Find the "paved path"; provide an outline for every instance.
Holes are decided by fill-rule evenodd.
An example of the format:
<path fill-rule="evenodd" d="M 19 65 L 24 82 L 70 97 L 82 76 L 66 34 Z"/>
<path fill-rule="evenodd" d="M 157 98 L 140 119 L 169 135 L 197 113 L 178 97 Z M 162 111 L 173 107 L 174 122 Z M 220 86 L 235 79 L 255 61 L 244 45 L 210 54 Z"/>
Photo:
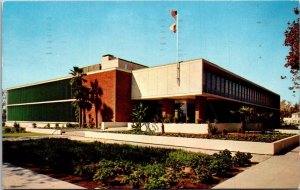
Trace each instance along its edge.
<path fill-rule="evenodd" d="M 39 174 L 30 170 L 15 166 L 12 165 L 7 163 L 4 163 L 2 167 L 2 178 L 3 176 L 2 183 L 2 188 L 5 189 L 86 189 L 84 188 L 67 182 L 52 178 L 48 176 L 41 174 Z"/>
<path fill-rule="evenodd" d="M 214 187 L 218 189 L 223 188 L 231 189 L 238 188 L 243 188 L 260 189 L 264 188 L 275 189 L 300 189 L 300 156 L 299 151 L 300 153 L 300 147 L 298 147 L 293 150 L 289 152 L 284 155 L 277 155 L 270 158 L 256 165 L 237 175 Z"/>

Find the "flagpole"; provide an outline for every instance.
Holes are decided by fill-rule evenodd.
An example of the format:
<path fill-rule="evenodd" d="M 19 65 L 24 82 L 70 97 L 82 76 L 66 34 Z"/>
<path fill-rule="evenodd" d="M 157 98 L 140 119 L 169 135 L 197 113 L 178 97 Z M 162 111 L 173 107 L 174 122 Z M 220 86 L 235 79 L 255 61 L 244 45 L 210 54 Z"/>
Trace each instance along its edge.
<path fill-rule="evenodd" d="M 177 13 L 176 26 L 177 32 L 176 30 L 177 37 L 176 35 L 177 51 L 177 82 L 179 87 L 180 85 L 180 70 L 179 55 L 179 11 L 177 8 Z"/>

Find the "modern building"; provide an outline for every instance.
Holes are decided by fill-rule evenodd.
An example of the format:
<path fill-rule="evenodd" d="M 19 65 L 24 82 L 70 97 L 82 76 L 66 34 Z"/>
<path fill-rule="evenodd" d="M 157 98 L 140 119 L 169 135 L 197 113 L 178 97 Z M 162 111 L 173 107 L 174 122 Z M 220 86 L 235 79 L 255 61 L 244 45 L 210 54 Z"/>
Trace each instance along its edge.
<path fill-rule="evenodd" d="M 287 117 L 283 118 L 284 123 L 288 125 L 292 124 L 293 125 L 299 125 L 300 127 L 300 112 L 296 112 L 298 113 L 293 113 L 291 117 Z"/>
<path fill-rule="evenodd" d="M 279 116 L 280 96 L 273 92 L 204 59 L 198 59 L 176 63 L 152 67 L 145 66 L 110 55 L 104 55 L 101 60 L 100 64 L 89 66 L 82 69 L 86 74 L 87 86 L 90 87 L 94 83 L 101 89 L 100 104 L 98 108 L 93 107 L 86 115 L 87 121 L 95 120 L 96 114 L 100 122 L 131 122 L 131 115 L 134 104 L 141 101 L 148 106 L 149 114 L 147 119 L 151 121 L 155 118 L 167 118 L 171 121 L 193 123 L 200 123 L 216 119 L 220 122 L 234 122 L 239 119 L 232 116 L 230 111 L 239 109 L 242 106 L 251 106 L 258 112 L 269 112 L 273 114 L 272 123 L 279 123 Z M 22 86 L 8 89 L 7 112 L 8 110 L 7 120 L 12 122 L 16 121 L 21 122 L 76 122 L 75 111 L 71 104 L 73 101 L 70 83 L 71 76 Z M 94 110 L 99 110 L 97 114 Z"/>

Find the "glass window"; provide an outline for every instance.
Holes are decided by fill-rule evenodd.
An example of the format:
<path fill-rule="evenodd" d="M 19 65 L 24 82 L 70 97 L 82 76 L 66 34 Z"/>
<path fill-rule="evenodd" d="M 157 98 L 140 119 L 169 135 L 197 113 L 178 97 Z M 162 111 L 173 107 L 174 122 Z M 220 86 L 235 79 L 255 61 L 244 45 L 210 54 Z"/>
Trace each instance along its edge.
<path fill-rule="evenodd" d="M 216 77 L 213 73 L 212 76 L 212 86 L 211 84 L 212 90 L 215 90 L 216 86 Z"/>

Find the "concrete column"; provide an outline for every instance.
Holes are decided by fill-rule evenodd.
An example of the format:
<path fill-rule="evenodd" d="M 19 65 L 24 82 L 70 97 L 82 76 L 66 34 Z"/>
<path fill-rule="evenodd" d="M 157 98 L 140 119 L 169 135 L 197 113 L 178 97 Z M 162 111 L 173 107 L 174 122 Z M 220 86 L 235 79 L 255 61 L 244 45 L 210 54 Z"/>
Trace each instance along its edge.
<path fill-rule="evenodd" d="M 207 101 L 206 97 L 198 96 L 197 96 L 195 100 L 195 123 L 202 123 L 206 121 L 207 117 L 207 111 L 208 107 L 207 105 Z"/>
<path fill-rule="evenodd" d="M 174 114 L 174 100 L 170 99 L 163 99 L 162 117 L 165 118 L 171 119 L 169 120 L 172 121 Z"/>

